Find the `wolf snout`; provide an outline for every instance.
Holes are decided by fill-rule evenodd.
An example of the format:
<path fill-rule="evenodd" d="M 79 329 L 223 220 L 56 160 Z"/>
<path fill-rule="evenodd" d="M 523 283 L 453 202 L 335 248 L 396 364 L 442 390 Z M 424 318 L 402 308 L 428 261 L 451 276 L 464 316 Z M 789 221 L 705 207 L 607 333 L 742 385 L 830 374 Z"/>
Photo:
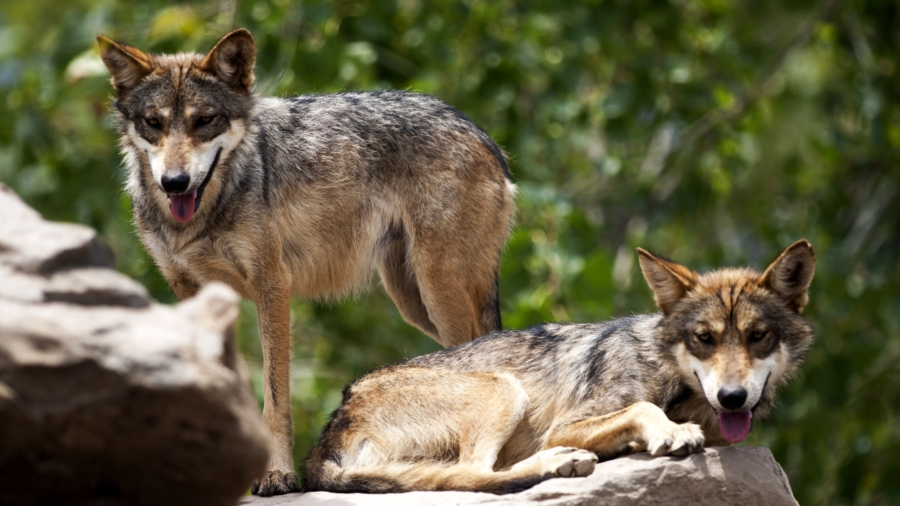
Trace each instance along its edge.
<path fill-rule="evenodd" d="M 722 407 L 729 410 L 739 410 L 743 407 L 747 399 L 747 391 L 742 387 L 732 388 L 724 387 L 718 391 L 717 397 Z"/>
<path fill-rule="evenodd" d="M 190 176 L 186 173 L 181 172 L 173 174 L 164 174 L 161 179 L 161 185 L 164 191 L 168 194 L 180 194 L 185 192 L 188 188 L 190 184 Z"/>

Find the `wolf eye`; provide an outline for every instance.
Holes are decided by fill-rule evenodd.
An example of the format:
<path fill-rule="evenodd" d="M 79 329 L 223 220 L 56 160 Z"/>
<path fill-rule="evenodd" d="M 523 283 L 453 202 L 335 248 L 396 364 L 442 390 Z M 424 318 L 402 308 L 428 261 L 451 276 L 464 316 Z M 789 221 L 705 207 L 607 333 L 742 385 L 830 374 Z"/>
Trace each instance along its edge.
<path fill-rule="evenodd" d="M 705 343 L 709 343 L 711 341 L 711 337 L 710 333 L 706 332 L 695 332 L 695 337 L 700 341 Z"/>
<path fill-rule="evenodd" d="M 161 127 L 160 123 L 158 119 L 154 117 L 148 117 L 144 118 L 145 123 L 150 127 L 155 129 L 159 129 Z"/>
<path fill-rule="evenodd" d="M 197 128 L 211 124 L 217 117 L 216 115 L 207 115 L 199 117 L 196 121 L 194 126 L 199 127 Z"/>
<path fill-rule="evenodd" d="M 759 341 L 763 339 L 767 336 L 768 332 L 765 330 L 756 330 L 752 332 L 750 336 L 752 341 Z"/>

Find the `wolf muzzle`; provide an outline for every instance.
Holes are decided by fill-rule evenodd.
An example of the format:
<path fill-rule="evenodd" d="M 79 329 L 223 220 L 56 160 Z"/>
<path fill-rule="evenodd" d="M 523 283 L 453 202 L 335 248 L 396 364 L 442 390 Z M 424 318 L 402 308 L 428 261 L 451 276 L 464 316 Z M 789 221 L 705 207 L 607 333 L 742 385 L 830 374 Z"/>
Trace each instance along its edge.
<path fill-rule="evenodd" d="M 219 147 L 204 179 L 198 187 L 191 192 L 184 193 L 190 186 L 190 176 L 182 172 L 173 176 L 163 175 L 161 182 L 162 190 L 166 192 L 170 202 L 170 210 L 175 220 L 184 223 L 191 219 L 199 207 L 201 198 L 206 187 L 211 179 L 213 172 L 218 165 L 223 148 Z"/>

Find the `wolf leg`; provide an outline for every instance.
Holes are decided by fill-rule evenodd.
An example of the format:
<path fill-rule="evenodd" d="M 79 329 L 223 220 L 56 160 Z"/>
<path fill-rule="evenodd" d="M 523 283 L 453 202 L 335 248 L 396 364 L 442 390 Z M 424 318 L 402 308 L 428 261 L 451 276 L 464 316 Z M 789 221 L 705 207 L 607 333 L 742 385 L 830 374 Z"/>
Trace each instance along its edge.
<path fill-rule="evenodd" d="M 270 441 L 270 456 L 268 470 L 263 478 L 254 482 L 251 488 L 252 493 L 263 496 L 275 495 L 299 491 L 299 483 L 295 472 L 292 453 L 293 439 L 290 400 L 290 369 L 291 349 L 290 326 L 290 294 L 282 276 L 275 274 L 268 281 L 267 289 L 260 292 L 256 302 L 259 322 L 259 331 L 263 352 L 263 369 L 264 403 L 262 419 L 269 432 Z"/>
<path fill-rule="evenodd" d="M 499 303 L 497 285 L 497 270 L 499 266 L 499 246 L 495 249 L 491 246 L 478 250 L 471 244 L 450 243 L 446 241 L 422 240 L 417 236 L 411 256 L 413 269 L 424 306 L 437 331 L 437 341 L 446 347 L 457 345 L 500 329 Z"/>
<path fill-rule="evenodd" d="M 703 450 L 704 436 L 699 426 L 692 423 L 677 424 L 669 420 L 659 407 L 651 403 L 641 401 L 614 413 L 561 424 L 552 429 L 543 447 L 569 446 L 587 449 L 595 452 L 604 460 L 631 451 L 648 451 L 655 456 L 668 455 L 680 456 Z"/>
<path fill-rule="evenodd" d="M 423 226 L 411 232 L 401 224 L 392 226 L 382 239 L 377 265 L 385 288 L 406 320 L 446 347 L 465 342 L 500 329 L 499 296 L 497 286 L 497 269 L 499 262 L 499 244 L 487 246 L 463 239 L 456 241 L 450 239 L 457 234 L 452 229 L 455 223 L 444 223 L 433 231 Z M 495 246 L 496 250 L 491 255 L 487 251 Z"/>
<path fill-rule="evenodd" d="M 487 472 L 493 472 L 499 453 L 512 436 L 524 417 L 530 402 L 528 395 L 515 377 L 502 373 L 456 373 L 463 376 L 484 378 L 481 388 L 474 389 L 468 394 L 486 399 L 479 405 L 472 405 L 477 409 L 464 413 L 468 420 L 462 419 L 459 446 L 459 463 L 467 465 L 473 465 Z"/>
<path fill-rule="evenodd" d="M 462 467 L 473 466 L 481 475 L 474 478 L 483 491 L 508 491 L 527 488 L 552 477 L 583 477 L 592 473 L 598 458 L 591 452 L 572 447 L 556 447 L 542 450 L 527 458 L 497 472 L 493 471 L 499 453 L 513 435 L 524 417 L 530 401 L 520 383 L 515 377 L 504 374 L 496 374 L 497 386 L 491 396 L 493 409 L 479 411 L 479 413 L 489 413 L 488 417 L 482 415 L 478 423 L 482 430 L 469 432 L 460 441 L 459 463 Z M 468 473 L 474 472 L 469 468 Z"/>
<path fill-rule="evenodd" d="M 574 448 L 555 448 L 542 451 L 530 458 L 506 470 L 499 471 L 485 470 L 482 466 L 459 463 L 449 465 L 434 461 L 410 463 L 402 462 L 389 462 L 371 466 L 346 469 L 339 469 L 335 463 L 327 462 L 323 465 L 321 474 L 328 477 L 307 490 L 320 490 L 347 493 L 399 493 L 413 491 L 473 491 L 499 494 L 519 492 L 554 477 L 581 477 L 590 475 L 593 471 L 598 457 L 591 452 Z"/>
<path fill-rule="evenodd" d="M 575 448 L 557 447 L 538 452 L 529 458 L 501 471 L 494 471 L 471 465 L 461 463 L 441 469 L 433 469 L 423 474 L 431 479 L 422 481 L 428 485 L 421 490 L 455 490 L 489 492 L 497 494 L 518 492 L 555 477 L 584 477 L 593 473 L 598 457 L 590 451 Z"/>
<path fill-rule="evenodd" d="M 401 225 L 389 231 L 383 240 L 385 245 L 378 262 L 378 269 L 383 283 L 387 292 L 395 303 L 405 320 L 418 328 L 436 341 L 440 342 L 438 331 L 434 324 L 429 318 L 428 312 L 423 302 L 416 277 L 408 259 L 408 247 L 409 241 L 406 233 Z"/>
<path fill-rule="evenodd" d="M 516 473 L 529 472 L 545 475 L 568 477 L 581 477 L 590 475 L 593 471 L 598 460 L 597 456 L 592 452 L 572 447 L 555 447 L 539 451 L 530 457 L 511 466 L 504 471 Z"/>
<path fill-rule="evenodd" d="M 514 219 L 513 187 L 504 174 L 496 155 L 479 143 L 469 144 L 463 142 L 453 150 L 456 155 L 427 168 L 428 180 L 418 188 L 419 192 L 406 198 L 403 220 L 409 243 L 408 260 L 429 318 L 437 330 L 437 341 L 447 348 L 501 329 L 497 280 L 501 251 Z"/>
<path fill-rule="evenodd" d="M 583 476 L 593 471 L 596 456 L 589 452 L 572 448 L 556 448 L 544 451 L 504 470 L 494 471 L 498 453 L 513 435 L 523 419 L 529 403 L 528 396 L 514 377 L 504 374 L 482 373 L 462 373 L 444 370 L 420 369 L 402 374 L 385 374 L 353 386 L 348 401 L 339 409 L 329 431 L 312 453 L 306 464 L 306 479 L 309 490 L 380 493 L 419 490 L 464 490 L 503 493 L 518 491 L 555 476 Z M 459 452 L 455 463 L 447 464 L 448 450 L 458 446 Z M 417 395 L 409 395 L 412 388 Z"/>

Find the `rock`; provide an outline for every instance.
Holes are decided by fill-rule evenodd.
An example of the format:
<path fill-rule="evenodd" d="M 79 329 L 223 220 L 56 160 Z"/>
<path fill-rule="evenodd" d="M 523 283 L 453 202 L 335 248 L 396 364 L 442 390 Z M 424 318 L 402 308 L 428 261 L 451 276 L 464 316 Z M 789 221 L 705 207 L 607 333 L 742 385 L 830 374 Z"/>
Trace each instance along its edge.
<path fill-rule="evenodd" d="M 48 283 L 42 287 L 44 302 L 68 302 L 81 305 L 120 306 L 141 308 L 149 306 L 149 298 L 145 288 L 138 283 L 109 269 L 97 268 L 78 268 L 55 273 L 49 277 Z"/>
<path fill-rule="evenodd" d="M 82 225 L 47 222 L 41 219 L 40 215 L 21 201 L 17 195 L 4 185 L 0 184 L 0 214 L 3 218 L 0 222 L 0 265 L 10 265 L 20 272 L 46 274 L 65 268 L 82 267 L 105 267 L 114 268 L 114 259 L 111 249 L 97 237 L 96 232 Z"/>
<path fill-rule="evenodd" d="M 669 506 L 692 505 L 797 505 L 785 474 L 768 449 L 759 447 L 732 447 L 707 448 L 704 452 L 683 458 L 665 457 L 654 458 L 645 452 L 600 463 L 591 476 L 584 478 L 558 478 L 549 480 L 521 493 L 504 495 L 468 492 L 417 492 L 376 495 L 316 492 L 303 495 L 295 494 L 270 498 L 245 497 L 238 503 L 244 506 L 428 506 L 489 504 L 493 506 L 534 505 L 665 505 Z"/>
<path fill-rule="evenodd" d="M 173 308 L 151 302 L 142 286 L 109 268 L 114 264 L 109 248 L 87 227 L 46 222 L 0 184 L 0 327 L 0 504 L 104 504 L 232 505 L 266 469 L 267 445 L 257 403 L 251 393 L 244 364 L 236 354 L 233 331 L 239 296 L 221 283 L 205 287 L 196 297 Z"/>

